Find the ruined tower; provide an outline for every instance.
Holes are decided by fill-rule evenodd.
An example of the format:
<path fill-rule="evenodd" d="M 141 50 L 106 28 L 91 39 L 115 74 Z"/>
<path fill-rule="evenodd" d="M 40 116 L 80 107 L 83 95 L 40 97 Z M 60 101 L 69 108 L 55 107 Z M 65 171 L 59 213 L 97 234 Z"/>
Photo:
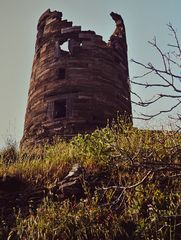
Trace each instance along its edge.
<path fill-rule="evenodd" d="M 116 24 L 116 29 L 110 39 L 108 44 L 103 41 L 101 36 L 97 35 L 94 31 L 82 31 L 80 26 L 73 26 L 72 22 L 66 20 L 62 20 L 62 13 L 55 11 L 51 12 L 49 9 L 40 17 L 37 29 L 37 37 L 30 84 L 28 96 L 28 102 L 26 112 L 23 137 L 21 143 L 21 147 L 28 147 L 42 142 L 55 136 L 59 136 L 69 138 L 78 133 L 90 132 L 99 127 L 104 127 L 109 119 L 116 118 L 118 113 L 131 118 L 130 88 L 128 74 L 127 49 L 125 30 L 123 21 L 111 15 Z M 67 43 L 67 50 L 62 46 Z"/>

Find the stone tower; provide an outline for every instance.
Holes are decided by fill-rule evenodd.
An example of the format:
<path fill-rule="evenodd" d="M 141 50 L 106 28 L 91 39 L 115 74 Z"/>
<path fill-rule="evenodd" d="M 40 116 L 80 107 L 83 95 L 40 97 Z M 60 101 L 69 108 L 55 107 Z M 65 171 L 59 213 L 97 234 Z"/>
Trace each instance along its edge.
<path fill-rule="evenodd" d="M 28 96 L 28 102 L 26 111 L 23 137 L 21 141 L 21 147 L 30 147 L 43 142 L 45 140 L 50 140 L 55 136 L 60 136 L 68 139 L 78 133 L 90 132 L 99 127 L 104 127 L 109 119 L 116 118 L 118 113 L 127 117 L 131 120 L 131 113 L 130 90 L 128 73 L 127 50 L 126 38 L 124 24 L 120 16 L 116 14 L 118 19 L 111 15 L 116 24 L 116 30 L 112 35 L 108 44 L 103 41 L 101 36 L 97 35 L 94 31 L 82 31 L 80 26 L 73 26 L 72 22 L 66 20 L 62 20 L 62 13 L 55 11 L 51 12 L 49 9 L 40 17 L 37 29 L 37 37 L 30 84 Z M 62 46 L 67 43 L 67 50 Z"/>

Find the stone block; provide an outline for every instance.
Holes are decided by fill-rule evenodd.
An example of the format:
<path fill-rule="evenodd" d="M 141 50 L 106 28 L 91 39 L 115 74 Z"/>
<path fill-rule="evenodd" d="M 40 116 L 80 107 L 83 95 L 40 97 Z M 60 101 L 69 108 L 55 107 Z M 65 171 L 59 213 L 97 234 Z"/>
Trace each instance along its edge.
<path fill-rule="evenodd" d="M 62 28 L 61 30 L 61 34 L 63 34 L 75 32 L 80 32 L 81 30 L 81 26 L 74 26 L 72 27 Z"/>

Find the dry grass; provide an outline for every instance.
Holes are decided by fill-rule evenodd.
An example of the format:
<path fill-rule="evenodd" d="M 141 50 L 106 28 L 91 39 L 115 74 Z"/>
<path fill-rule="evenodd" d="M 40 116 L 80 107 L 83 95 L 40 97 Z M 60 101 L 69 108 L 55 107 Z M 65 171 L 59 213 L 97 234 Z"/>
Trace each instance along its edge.
<path fill-rule="evenodd" d="M 86 170 L 87 174 L 95 174 L 104 171 L 108 171 L 110 176 L 110 183 L 119 186 L 125 187 L 122 202 L 117 210 L 113 206 L 117 192 L 111 188 L 107 191 L 102 192 L 105 198 L 106 205 L 101 207 L 99 202 L 100 198 L 98 190 L 91 194 L 87 191 L 86 198 L 78 203 L 74 203 L 67 201 L 62 203 L 45 200 L 38 210 L 38 214 L 32 215 L 25 219 L 17 215 L 17 227 L 11 232 L 16 232 L 20 239 L 103 239 L 120 239 L 165 239 L 176 240 L 178 235 L 179 224 L 181 212 L 181 198 L 180 194 L 181 188 L 180 174 L 181 166 L 181 135 L 175 132 L 161 131 L 144 131 L 126 126 L 119 122 L 119 123 L 101 130 L 97 130 L 91 134 L 77 136 L 68 143 L 62 140 L 57 140 L 53 146 L 44 146 L 43 155 L 40 159 L 29 157 L 32 160 L 24 159 L 25 154 L 19 153 L 16 162 L 7 164 L 1 160 L 0 175 L 16 175 L 27 181 L 33 185 L 40 185 L 49 186 L 66 175 L 74 163 L 80 163 Z M 141 184 L 128 190 L 125 188 L 140 182 L 149 171 L 153 171 Z M 101 187 L 109 187 L 103 181 Z M 33 156 L 38 156 L 37 152 L 31 152 Z"/>

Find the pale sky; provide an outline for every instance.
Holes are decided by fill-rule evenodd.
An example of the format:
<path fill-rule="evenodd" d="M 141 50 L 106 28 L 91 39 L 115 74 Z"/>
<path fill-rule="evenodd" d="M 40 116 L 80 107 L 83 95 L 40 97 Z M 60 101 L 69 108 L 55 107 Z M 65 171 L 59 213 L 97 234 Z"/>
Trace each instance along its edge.
<path fill-rule="evenodd" d="M 152 40 L 155 35 L 159 43 L 164 49 L 169 41 L 170 37 L 167 29 L 166 24 L 170 22 L 178 29 L 179 36 L 181 36 L 181 19 L 180 14 L 181 4 L 181 0 L 88 0 L 0 0 L 0 93 L 0 149 L 4 144 L 5 139 L 10 135 L 19 142 L 23 134 L 24 116 L 26 107 L 29 83 L 32 65 L 36 35 L 36 28 L 39 18 L 44 11 L 48 9 L 62 11 L 63 13 L 63 18 L 73 21 L 74 25 L 81 25 L 84 30 L 94 30 L 98 34 L 102 35 L 106 42 L 114 30 L 114 23 L 108 14 L 112 11 L 121 14 L 124 20 L 127 34 L 128 52 L 128 59 L 132 58 L 143 61 L 148 62 L 152 60 L 159 64 L 159 59 L 156 58 L 153 49 L 148 44 L 148 40 Z M 133 63 L 129 63 L 130 77 L 133 77 L 138 71 L 136 67 Z M 144 90 L 137 88 L 135 90 L 144 95 Z"/>

